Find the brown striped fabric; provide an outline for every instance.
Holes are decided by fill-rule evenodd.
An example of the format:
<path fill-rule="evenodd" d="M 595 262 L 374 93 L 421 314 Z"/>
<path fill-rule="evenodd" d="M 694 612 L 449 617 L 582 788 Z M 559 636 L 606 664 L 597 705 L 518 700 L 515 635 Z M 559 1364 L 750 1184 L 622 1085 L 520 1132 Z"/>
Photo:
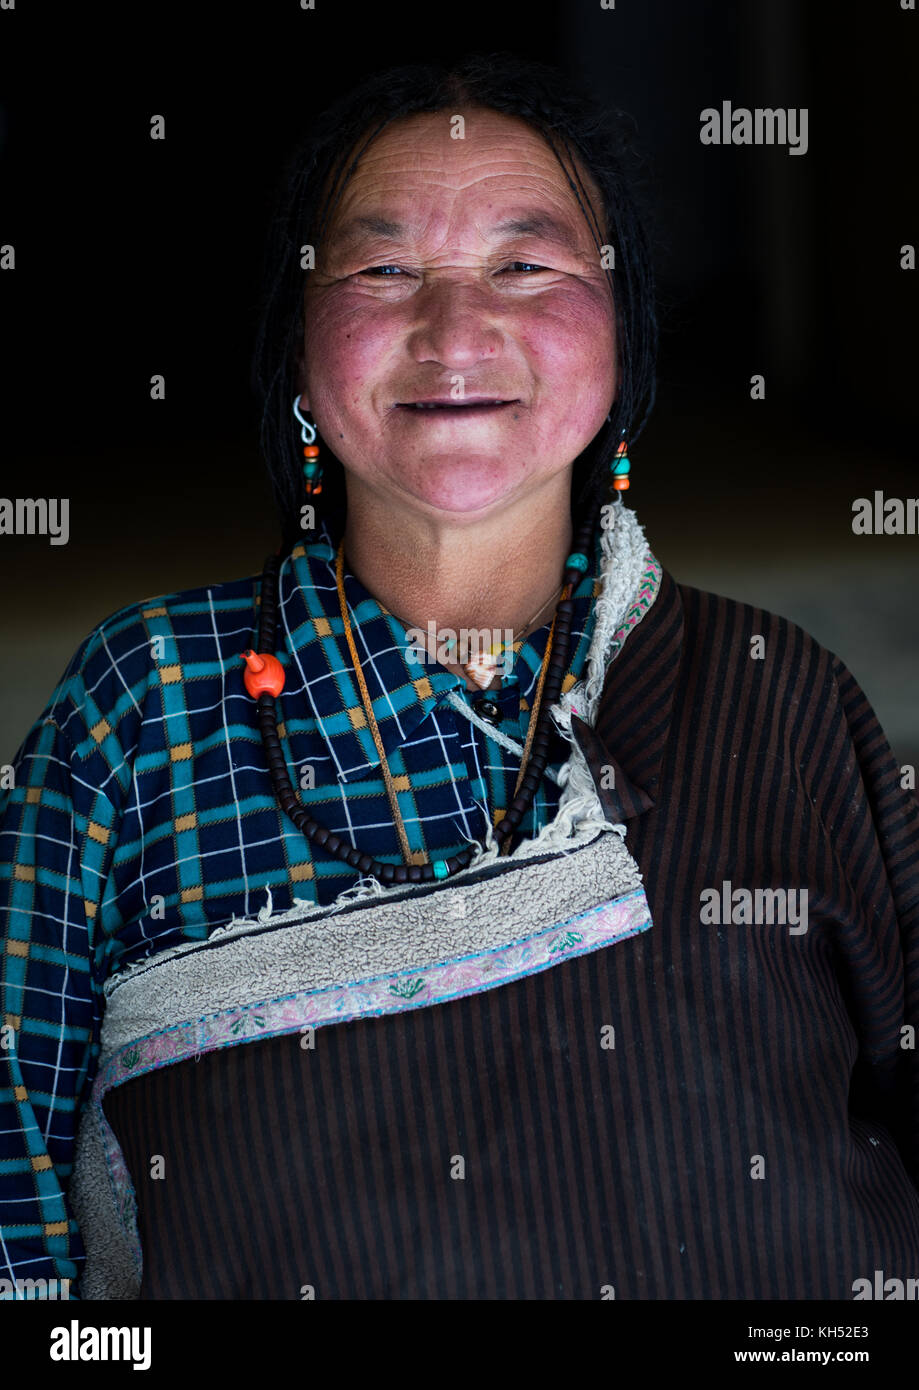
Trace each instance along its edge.
<path fill-rule="evenodd" d="M 841 662 L 793 624 L 754 608 L 676 584 L 666 573 L 659 598 L 611 666 L 595 731 L 578 729 L 610 816 L 628 824 L 627 844 L 643 871 L 653 929 L 509 985 L 448 1003 L 319 1029 L 311 1051 L 295 1036 L 236 1046 L 133 1079 L 111 1092 L 104 1104 L 136 1184 L 146 1298 L 363 1299 L 634 1299 L 851 1299 L 857 1279 L 919 1279 L 919 1075 L 907 1025 L 919 1024 L 919 815 L 866 698 Z M 703 893 L 723 898 L 739 889 L 808 890 L 805 932 L 783 922 L 703 921 Z M 150 1177 L 152 1155 L 165 1157 L 165 1178 Z"/>

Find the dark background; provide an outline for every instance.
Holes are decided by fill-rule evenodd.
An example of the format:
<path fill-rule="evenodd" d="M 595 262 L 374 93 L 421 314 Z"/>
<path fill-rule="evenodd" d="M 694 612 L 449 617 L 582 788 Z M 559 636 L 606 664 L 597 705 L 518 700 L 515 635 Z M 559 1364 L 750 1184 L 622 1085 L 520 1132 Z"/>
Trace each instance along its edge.
<path fill-rule="evenodd" d="M 664 330 L 658 403 L 633 460 L 629 498 L 657 555 L 678 579 L 755 603 L 795 619 L 848 662 L 873 702 L 900 763 L 919 763 L 919 536 L 853 536 L 852 501 L 877 489 L 901 498 L 918 495 L 917 274 L 900 269 L 900 246 L 919 241 L 916 186 L 917 15 L 891 0 L 841 4 L 801 0 L 618 0 L 613 11 L 583 0 L 551 4 L 318 0 L 312 12 L 291 0 L 228 9 L 215 3 L 87 6 L 18 3 L 0 14 L 0 243 L 16 246 L 16 270 L 0 274 L 2 496 L 70 497 L 70 544 L 52 547 L 46 537 L 0 537 L 0 762 L 9 761 L 80 640 L 109 612 L 145 597 L 255 572 L 277 543 L 276 522 L 256 446 L 257 408 L 248 384 L 262 246 L 280 165 L 315 110 L 376 66 L 506 48 L 584 75 L 609 102 L 633 113 L 650 165 Z M 792 156 L 785 147 L 700 145 L 700 110 L 726 100 L 736 106 L 809 108 L 808 153 Z M 152 374 L 166 375 L 166 400 L 149 401 Z M 151 115 L 166 117 L 166 140 L 149 140 Z M 766 400 L 750 400 L 752 374 L 766 375 Z"/>

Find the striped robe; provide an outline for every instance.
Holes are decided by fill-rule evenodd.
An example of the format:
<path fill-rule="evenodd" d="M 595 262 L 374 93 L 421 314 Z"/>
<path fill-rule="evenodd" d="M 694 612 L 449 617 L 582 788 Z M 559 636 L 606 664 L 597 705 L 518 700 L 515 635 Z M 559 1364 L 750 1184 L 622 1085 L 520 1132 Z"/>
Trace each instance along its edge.
<path fill-rule="evenodd" d="M 842 663 L 795 625 L 770 613 L 680 585 L 665 570 L 658 598 L 609 669 L 595 728 L 572 720 L 609 819 L 626 825 L 626 844 L 642 871 L 653 927 L 514 982 L 446 1002 L 327 1027 L 314 1052 L 271 1037 L 155 1070 L 110 1090 L 104 1108 L 134 1179 L 144 1260 L 142 1298 L 689 1299 L 852 1299 L 867 1281 L 919 1278 L 919 1079 L 913 1030 L 919 1022 L 919 813 L 863 692 Z M 796 920 L 747 921 L 741 902 L 765 903 L 768 888 L 798 905 Z M 152 1154 L 173 1154 L 167 1182 L 150 1173 Z"/>

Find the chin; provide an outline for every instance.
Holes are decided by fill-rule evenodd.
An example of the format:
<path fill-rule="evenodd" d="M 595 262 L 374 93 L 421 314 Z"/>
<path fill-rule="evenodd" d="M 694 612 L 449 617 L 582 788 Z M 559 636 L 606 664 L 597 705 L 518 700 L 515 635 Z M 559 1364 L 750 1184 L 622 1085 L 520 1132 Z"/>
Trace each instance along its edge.
<path fill-rule="evenodd" d="M 527 479 L 522 470 L 510 474 L 500 462 L 493 461 L 474 463 L 466 459 L 446 465 L 440 464 L 418 476 L 401 480 L 401 486 L 419 502 L 438 511 L 457 515 L 475 513 L 491 507 L 514 494 Z"/>

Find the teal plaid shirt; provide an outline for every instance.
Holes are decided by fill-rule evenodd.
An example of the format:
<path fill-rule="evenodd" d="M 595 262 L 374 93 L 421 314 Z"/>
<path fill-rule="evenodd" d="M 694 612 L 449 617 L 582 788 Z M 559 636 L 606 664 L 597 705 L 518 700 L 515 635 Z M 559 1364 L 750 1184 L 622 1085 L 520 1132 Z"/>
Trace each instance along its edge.
<path fill-rule="evenodd" d="M 247 578 L 133 604 L 109 617 L 82 643 L 14 760 L 15 786 L 0 798 L 0 909 L 4 941 L 0 994 L 0 1279 L 78 1279 L 85 1251 L 66 1196 L 80 1109 L 95 1076 L 102 1011 L 101 984 L 112 971 L 262 908 L 270 892 L 276 910 L 302 899 L 327 904 L 357 880 L 357 872 L 306 840 L 275 802 L 240 652 L 256 643 L 260 578 Z M 520 757 L 497 744 L 449 704 L 451 690 L 474 705 L 482 696 L 441 665 L 412 663 L 406 630 L 346 569 L 344 582 L 357 649 L 412 850 L 434 859 L 453 856 L 500 820 L 514 792 Z M 403 862 L 377 753 L 364 712 L 343 630 L 335 580 L 335 552 L 327 531 L 295 547 L 281 568 L 278 639 L 287 682 L 279 701 L 279 732 L 292 782 L 316 819 L 381 862 Z M 523 744 L 550 628 L 549 621 L 524 641 L 496 699 L 501 711 L 500 732 Z M 576 590 L 568 687 L 582 675 L 593 627 L 593 598 L 599 591 L 599 536 L 591 567 Z M 560 789 L 546 776 L 520 833 L 531 835 L 555 814 Z M 556 772 L 570 751 L 560 737 L 549 754 Z"/>

